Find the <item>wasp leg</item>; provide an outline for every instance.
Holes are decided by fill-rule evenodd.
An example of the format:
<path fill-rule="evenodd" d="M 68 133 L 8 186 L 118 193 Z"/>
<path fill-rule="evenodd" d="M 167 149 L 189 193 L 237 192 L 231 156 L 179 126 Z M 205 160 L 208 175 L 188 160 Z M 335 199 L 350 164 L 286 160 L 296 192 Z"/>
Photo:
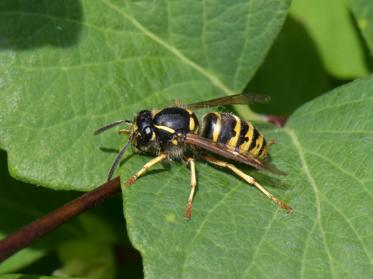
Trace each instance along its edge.
<path fill-rule="evenodd" d="M 250 184 L 253 185 L 263 193 L 270 199 L 280 207 L 284 209 L 289 213 L 290 213 L 294 210 L 293 209 L 285 203 L 274 196 L 269 192 L 262 186 L 252 177 L 246 174 L 239 169 L 234 165 L 226 162 L 218 160 L 210 156 L 203 156 L 204 159 L 209 162 L 213 164 L 218 166 L 227 168 L 234 172 L 236 174 Z"/>
<path fill-rule="evenodd" d="M 273 140 L 270 140 L 267 144 L 267 148 L 268 148 L 273 145 L 276 144 L 276 141 L 272 139 Z"/>
<path fill-rule="evenodd" d="M 118 134 L 124 134 L 129 135 L 130 134 L 130 130 L 124 129 L 122 129 L 118 131 Z"/>
<path fill-rule="evenodd" d="M 191 219 L 192 209 L 192 204 L 195 193 L 196 188 L 197 184 L 196 177 L 195 164 L 195 160 L 192 158 L 187 158 L 187 160 L 190 166 L 191 178 L 191 189 L 189 197 L 187 202 L 186 211 L 186 219 L 189 221 Z"/>
<path fill-rule="evenodd" d="M 128 179 L 126 183 L 128 187 L 129 186 L 131 185 L 142 175 L 150 168 L 156 164 L 160 162 L 165 159 L 166 159 L 167 155 L 163 153 L 158 156 L 154 158 L 145 164 L 141 169 Z"/>

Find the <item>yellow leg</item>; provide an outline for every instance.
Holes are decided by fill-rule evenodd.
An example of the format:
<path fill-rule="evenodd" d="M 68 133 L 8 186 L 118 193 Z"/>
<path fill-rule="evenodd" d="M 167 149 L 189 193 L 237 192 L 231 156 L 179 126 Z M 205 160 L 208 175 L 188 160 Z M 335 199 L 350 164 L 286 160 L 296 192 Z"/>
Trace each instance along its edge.
<path fill-rule="evenodd" d="M 150 168 L 156 164 L 160 162 L 165 159 L 167 158 L 166 154 L 160 154 L 160 155 L 154 158 L 148 162 L 137 172 L 127 180 L 127 186 L 129 186 L 131 185 L 142 175 Z"/>
<path fill-rule="evenodd" d="M 191 189 L 189 197 L 187 202 L 186 211 L 186 219 L 189 221 L 191 219 L 192 209 L 192 204 L 195 193 L 196 187 L 197 185 L 195 167 L 195 160 L 192 158 L 188 158 L 187 160 L 190 166 L 191 178 Z"/>
<path fill-rule="evenodd" d="M 222 167 L 228 168 L 243 179 L 248 183 L 255 186 L 258 189 L 274 202 L 280 207 L 286 210 L 290 213 L 294 210 L 293 209 L 285 203 L 274 196 L 269 192 L 262 186 L 252 177 L 246 174 L 239 169 L 234 165 L 223 161 L 218 160 L 210 156 L 204 156 L 203 158 L 207 161 L 215 165 Z"/>
<path fill-rule="evenodd" d="M 130 134 L 130 130 L 124 129 L 122 129 L 118 131 L 118 134 L 124 134 L 129 135 Z"/>

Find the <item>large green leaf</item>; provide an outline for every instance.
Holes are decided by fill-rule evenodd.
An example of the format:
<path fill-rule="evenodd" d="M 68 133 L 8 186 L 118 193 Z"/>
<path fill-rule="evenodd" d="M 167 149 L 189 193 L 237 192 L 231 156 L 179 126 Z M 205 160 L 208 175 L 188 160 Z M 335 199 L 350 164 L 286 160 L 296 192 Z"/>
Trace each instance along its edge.
<path fill-rule="evenodd" d="M 355 27 L 348 8 L 347 1 L 335 0 L 330 0 L 326 1 L 320 0 L 295 0 L 292 5 L 291 14 L 304 24 L 317 46 L 321 57 L 329 73 L 341 79 L 354 78 L 367 75 L 369 71 L 367 65 L 364 50 L 364 46 Z"/>
<path fill-rule="evenodd" d="M 235 93 L 242 90 L 263 59 L 284 20 L 290 0 L 256 0 L 203 2 L 189 1 L 128 1 L 116 0 L 94 1 L 19 1 L 7 0 L 0 3 L 0 71 L 1 75 L 0 90 L 0 146 L 8 152 L 10 173 L 19 179 L 56 189 L 71 189 L 88 190 L 104 181 L 106 173 L 115 155 L 107 151 L 121 145 L 120 138 L 110 134 L 100 137 L 93 137 L 92 133 L 97 127 L 115 119 L 132 118 L 135 112 L 147 107 L 170 104 L 177 98 L 187 101 L 195 101 L 218 95 Z"/>
<path fill-rule="evenodd" d="M 284 177 L 276 177 L 255 171 L 248 171 L 261 183 L 275 194 L 288 202 L 295 209 L 291 216 L 275 206 L 255 188 L 249 186 L 230 173 L 203 163 L 198 163 L 198 191 L 195 197 L 193 217 L 189 223 L 184 220 L 184 212 L 189 190 L 189 172 L 185 166 L 174 164 L 168 171 L 146 175 L 129 189 L 124 189 L 124 210 L 130 236 L 134 245 L 142 252 L 146 278 L 243 278 L 370 278 L 373 273 L 373 221 L 371 217 L 373 213 L 373 133 L 373 76 L 342 87 L 303 106 L 291 116 L 285 128 L 262 127 L 265 134 L 278 142 L 271 150 L 272 161 L 289 174 Z"/>
<path fill-rule="evenodd" d="M 357 22 L 357 24 L 363 35 L 366 41 L 371 53 L 372 56 L 373 54 L 373 2 L 369 0 L 348 0 L 348 2 L 355 17 Z"/>

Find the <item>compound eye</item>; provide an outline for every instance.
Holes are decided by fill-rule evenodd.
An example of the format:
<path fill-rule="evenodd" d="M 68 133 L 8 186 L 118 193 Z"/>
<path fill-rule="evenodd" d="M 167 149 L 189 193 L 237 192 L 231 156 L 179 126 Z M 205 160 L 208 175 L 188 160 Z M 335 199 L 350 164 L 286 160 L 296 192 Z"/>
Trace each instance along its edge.
<path fill-rule="evenodd" d="M 150 127 L 146 127 L 144 130 L 144 132 L 146 135 L 150 135 L 152 132 L 151 128 Z"/>
<path fill-rule="evenodd" d="M 148 126 L 144 128 L 143 131 L 143 135 L 146 140 L 149 140 L 151 138 L 152 134 L 153 131 L 152 131 L 151 127 Z"/>

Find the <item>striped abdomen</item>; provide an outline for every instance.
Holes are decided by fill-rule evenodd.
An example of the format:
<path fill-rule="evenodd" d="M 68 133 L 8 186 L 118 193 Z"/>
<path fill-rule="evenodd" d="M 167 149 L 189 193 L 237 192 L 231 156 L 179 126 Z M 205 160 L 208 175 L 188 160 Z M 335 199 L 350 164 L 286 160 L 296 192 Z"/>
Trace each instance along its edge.
<path fill-rule="evenodd" d="M 247 122 L 232 114 L 228 113 L 212 112 L 203 116 L 200 136 L 210 139 L 214 142 L 224 144 L 229 148 L 242 154 L 248 152 L 258 158 L 265 158 L 267 154 L 266 142 L 263 135 L 249 122 Z"/>

